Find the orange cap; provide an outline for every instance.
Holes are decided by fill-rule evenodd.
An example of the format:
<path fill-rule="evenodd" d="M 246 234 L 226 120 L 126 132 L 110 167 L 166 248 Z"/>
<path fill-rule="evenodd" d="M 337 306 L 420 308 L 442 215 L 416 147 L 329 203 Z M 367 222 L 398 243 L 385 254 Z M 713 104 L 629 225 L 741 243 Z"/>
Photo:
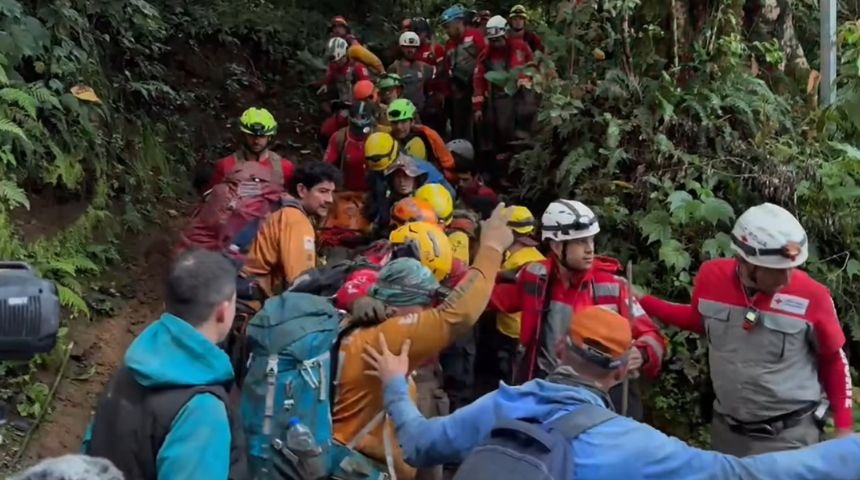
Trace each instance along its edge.
<path fill-rule="evenodd" d="M 393 205 L 391 216 L 391 223 L 397 225 L 402 225 L 412 222 L 424 222 L 432 224 L 438 224 L 438 217 L 430 204 L 425 201 L 411 197 L 405 197 Z"/>
<path fill-rule="evenodd" d="M 625 355 L 632 345 L 632 334 L 629 321 L 624 317 L 608 309 L 598 306 L 593 306 L 575 313 L 571 320 L 569 329 L 568 344 L 574 351 L 586 360 L 608 369 L 613 369 L 622 365 L 626 359 Z"/>
<path fill-rule="evenodd" d="M 375 85 L 369 80 L 360 80 L 353 86 L 353 100 L 357 102 L 360 101 L 375 101 L 374 94 L 375 96 L 376 90 Z"/>

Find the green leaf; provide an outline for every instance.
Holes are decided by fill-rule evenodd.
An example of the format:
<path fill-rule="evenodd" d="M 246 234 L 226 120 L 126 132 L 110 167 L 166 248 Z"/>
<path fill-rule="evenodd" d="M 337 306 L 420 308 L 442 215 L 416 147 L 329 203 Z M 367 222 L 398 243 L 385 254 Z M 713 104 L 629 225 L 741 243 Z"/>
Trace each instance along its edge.
<path fill-rule="evenodd" d="M 711 259 L 725 256 L 731 252 L 731 237 L 723 232 L 719 232 L 716 236 L 705 241 L 702 246 L 702 252 Z"/>
<path fill-rule="evenodd" d="M 664 242 L 659 251 L 660 260 L 668 267 L 676 272 L 679 272 L 687 269 L 691 262 L 690 256 L 685 250 L 682 244 L 676 240 L 671 239 L 665 242 Z"/>
<path fill-rule="evenodd" d="M 485 79 L 489 82 L 497 86 L 501 87 L 505 87 L 508 82 L 510 78 L 510 74 L 508 72 L 496 71 L 490 71 L 485 74 Z"/>
<path fill-rule="evenodd" d="M 15 123 L 11 120 L 0 116 L 0 133 L 8 133 L 14 135 L 18 137 L 24 142 L 28 144 L 30 143 L 29 139 L 19 125 Z"/>
<path fill-rule="evenodd" d="M 90 312 L 85 300 L 78 294 L 70 289 L 55 281 L 57 288 L 60 304 L 70 309 L 75 313 L 83 315 L 86 317 L 90 317 Z"/>
<path fill-rule="evenodd" d="M 8 87 L 0 89 L 0 97 L 7 102 L 16 104 L 28 114 L 32 118 L 36 118 L 38 103 L 37 99 L 23 90 L 12 87 Z"/>
<path fill-rule="evenodd" d="M 681 190 L 677 190 L 672 192 L 667 199 L 667 203 L 669 204 L 670 208 L 670 212 L 675 213 L 679 209 L 683 208 L 687 203 L 693 200 L 692 196 L 688 192 Z"/>
<path fill-rule="evenodd" d="M 29 210 L 30 208 L 30 204 L 25 191 L 21 188 L 12 180 L 0 180 L 0 199 L 4 200 L 7 205 L 12 208 L 22 206 Z"/>
<path fill-rule="evenodd" d="M 671 226 L 671 219 L 668 212 L 660 210 L 656 210 L 649 213 L 639 221 L 639 228 L 643 235 L 646 235 L 648 239 L 648 245 L 657 241 L 664 242 L 670 240 L 672 235 Z"/>
<path fill-rule="evenodd" d="M 860 262 L 854 259 L 850 259 L 846 265 L 846 272 L 849 278 L 853 278 L 855 276 L 860 276 Z"/>
<path fill-rule="evenodd" d="M 715 198 L 705 198 L 699 212 L 699 216 L 714 225 L 721 221 L 730 222 L 735 216 L 733 207 L 727 202 L 721 199 Z"/>

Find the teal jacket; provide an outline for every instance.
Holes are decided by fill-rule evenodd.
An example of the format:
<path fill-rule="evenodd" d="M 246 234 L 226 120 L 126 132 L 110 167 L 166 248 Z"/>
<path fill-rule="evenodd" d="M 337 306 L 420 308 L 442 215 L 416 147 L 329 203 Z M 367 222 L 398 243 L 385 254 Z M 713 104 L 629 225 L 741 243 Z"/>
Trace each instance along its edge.
<path fill-rule="evenodd" d="M 125 355 L 124 362 L 140 384 L 146 387 L 172 387 L 223 384 L 232 381 L 234 375 L 229 357 L 217 346 L 202 335 L 188 323 L 175 316 L 165 313 L 160 319 L 150 325 L 132 342 Z M 157 471 L 159 480 L 187 479 L 227 479 L 229 471 L 231 436 L 227 409 L 223 402 L 211 394 L 202 393 L 195 396 L 179 411 L 163 444 L 157 455 Z M 91 433 L 92 422 L 86 432 L 82 451 L 86 453 Z"/>

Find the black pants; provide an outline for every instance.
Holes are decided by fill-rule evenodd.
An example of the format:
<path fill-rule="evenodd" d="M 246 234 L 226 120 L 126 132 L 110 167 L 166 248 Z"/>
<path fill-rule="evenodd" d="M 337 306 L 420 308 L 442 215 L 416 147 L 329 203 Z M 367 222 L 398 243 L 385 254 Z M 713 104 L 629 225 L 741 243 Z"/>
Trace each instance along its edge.
<path fill-rule="evenodd" d="M 451 412 L 474 401 L 476 345 L 476 339 L 474 329 L 456 339 L 454 343 L 440 353 L 440 362 L 443 372 L 443 380 L 444 389 L 449 398 Z"/>

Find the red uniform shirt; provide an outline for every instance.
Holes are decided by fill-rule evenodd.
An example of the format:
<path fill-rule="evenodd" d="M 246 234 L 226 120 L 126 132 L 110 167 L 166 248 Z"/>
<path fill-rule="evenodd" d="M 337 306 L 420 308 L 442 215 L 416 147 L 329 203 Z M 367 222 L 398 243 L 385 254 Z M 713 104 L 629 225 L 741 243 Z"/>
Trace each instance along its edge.
<path fill-rule="evenodd" d="M 558 325 L 558 332 L 566 333 L 573 314 L 594 305 L 604 306 L 632 319 L 632 334 L 635 346 L 644 351 L 648 358 L 641 371 L 649 377 L 655 377 L 660 371 L 666 343 L 658 328 L 639 305 L 637 301 L 633 300 L 633 312 L 628 313 L 629 290 L 625 281 L 613 274 L 620 269 L 619 261 L 606 257 L 596 257 L 590 269 L 564 281 L 553 269 L 558 269 L 553 258 L 527 265 L 520 271 L 515 284 L 498 283 L 494 289 L 489 303 L 492 309 L 508 313 L 522 312 L 521 321 L 520 342 L 526 349 L 529 367 L 533 379 L 539 341 L 551 342 L 555 340 L 539 338 L 544 321 L 553 321 L 554 309 L 567 315 L 559 320 L 565 325 Z M 544 314 L 548 303 L 550 312 Z M 545 298 L 549 294 L 549 303 Z"/>
<path fill-rule="evenodd" d="M 364 150 L 364 145 L 366 138 L 354 139 L 346 127 L 330 137 L 326 151 L 323 158 L 324 161 L 340 168 L 343 172 L 344 190 L 349 191 L 366 192 L 368 188 Z"/>
<path fill-rule="evenodd" d="M 372 80 L 369 72 L 366 66 L 361 63 L 354 61 L 348 61 L 342 64 L 330 63 L 327 68 L 324 80 L 324 85 L 332 86 L 345 76 L 349 77 L 350 83 L 354 85 L 357 82 L 361 80 Z"/>
<path fill-rule="evenodd" d="M 475 70 L 473 82 L 474 93 L 472 101 L 474 110 L 479 111 L 482 109 L 485 97 L 489 92 L 490 86 L 490 82 L 486 81 L 485 74 L 492 69 L 492 65 L 504 63 L 506 72 L 525 65 L 533 61 L 533 54 L 530 48 L 521 40 L 514 38 L 507 38 L 505 47 L 501 48 L 487 47 L 478 58 Z"/>
<path fill-rule="evenodd" d="M 796 344 L 789 341 L 791 335 L 801 334 L 806 331 L 796 327 L 807 321 L 811 327 L 811 337 L 819 381 L 828 398 L 837 429 L 851 429 L 852 423 L 851 379 L 843 350 L 845 336 L 839 324 L 832 299 L 827 289 L 800 270 L 793 270 L 788 284 L 773 294 L 758 292 L 748 299 L 737 273 L 738 265 L 736 259 L 718 259 L 703 263 L 695 279 L 691 305 L 673 304 L 652 296 L 642 298 L 642 305 L 649 313 L 669 325 L 709 336 L 709 342 L 720 342 L 722 337 L 733 335 L 732 341 L 751 344 L 735 346 L 745 354 L 759 350 L 762 357 L 768 353 L 752 344 L 767 331 L 774 329 L 776 339 L 782 338 L 782 351 Z M 784 399 L 767 398 L 772 402 L 791 402 L 798 389 L 791 386 L 790 382 L 800 374 L 800 368 L 793 368 L 783 373 L 779 371 L 779 365 L 794 361 L 806 362 L 805 341 L 797 343 L 799 350 L 787 352 L 797 358 L 780 358 L 773 367 L 749 380 L 759 383 L 759 387 L 745 390 L 764 390 L 770 398 L 784 393 Z M 720 323 L 725 322 L 725 327 L 706 331 L 707 321 L 714 321 L 703 314 L 713 305 L 728 305 L 726 311 L 755 309 L 764 320 L 753 325 L 739 326 L 733 323 L 734 317 L 727 315 Z M 771 359 L 763 358 L 758 361 L 746 361 L 743 371 L 727 372 L 743 389 L 743 379 L 749 375 L 746 370 Z M 770 416 L 776 416 L 783 412 L 774 411 Z M 789 391 L 779 391 L 785 385 Z M 781 373 L 788 376 L 777 378 Z M 722 392 L 716 391 L 718 399 Z M 730 383 L 725 389 L 733 388 Z"/>
<path fill-rule="evenodd" d="M 434 42 L 422 43 L 416 53 L 416 59 L 435 67 L 440 67 L 444 65 L 445 57 L 445 49 L 441 44 Z"/>
<path fill-rule="evenodd" d="M 236 152 L 217 161 L 215 164 L 213 173 L 207 190 L 224 181 L 228 173 L 236 167 L 237 161 Z M 281 162 L 284 179 L 284 186 L 286 187 L 292 177 L 294 169 L 293 163 L 286 158 L 281 158 Z M 272 166 L 270 156 L 271 152 L 265 151 L 259 161 L 260 163 L 271 168 Z"/>

